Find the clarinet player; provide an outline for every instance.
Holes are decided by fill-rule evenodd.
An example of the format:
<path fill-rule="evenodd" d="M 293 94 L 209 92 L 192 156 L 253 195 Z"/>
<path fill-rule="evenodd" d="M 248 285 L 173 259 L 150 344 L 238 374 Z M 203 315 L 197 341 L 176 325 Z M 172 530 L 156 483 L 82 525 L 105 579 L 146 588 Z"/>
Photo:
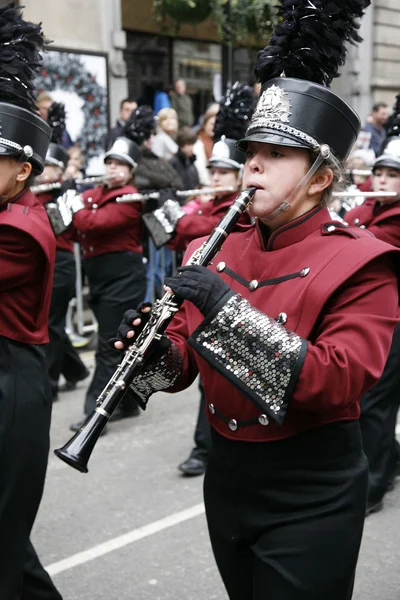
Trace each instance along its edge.
<path fill-rule="evenodd" d="M 263 87 L 250 126 L 238 146 L 246 153 L 243 186 L 257 188 L 250 210 L 256 222 L 251 231 L 231 233 L 211 268 L 193 265 L 179 269 L 179 274 L 166 280 L 166 285 L 185 302 L 162 337 L 132 388 L 143 401 L 160 388 L 172 393 L 187 388 L 199 372 L 204 383 L 213 442 L 204 482 L 204 494 L 209 533 L 216 562 L 230 600 L 347 600 L 351 599 L 367 501 L 367 461 L 363 452 L 359 421 L 361 396 L 377 381 L 383 370 L 398 317 L 397 274 L 400 260 L 398 250 L 372 236 L 368 231 L 333 223 L 326 207 L 342 175 L 341 167 L 357 137 L 361 122 L 355 112 L 327 86 L 345 57 L 344 41 L 358 39 L 354 23 L 369 2 L 329 3 L 329 13 L 324 3 L 280 3 L 280 21 L 267 48 L 259 54 L 255 72 Z M 115 344 L 121 350 L 131 343 L 148 318 L 148 307 L 126 313 Z M 197 239 L 187 250 L 185 263 L 203 241 Z"/>

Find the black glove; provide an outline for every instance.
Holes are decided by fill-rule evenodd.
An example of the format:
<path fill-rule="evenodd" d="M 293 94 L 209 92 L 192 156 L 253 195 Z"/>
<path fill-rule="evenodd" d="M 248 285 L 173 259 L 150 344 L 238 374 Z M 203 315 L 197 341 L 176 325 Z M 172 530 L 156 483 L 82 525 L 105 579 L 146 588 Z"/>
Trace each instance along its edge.
<path fill-rule="evenodd" d="M 191 301 L 201 312 L 205 317 L 209 314 L 217 303 L 227 294 L 231 291 L 231 288 L 224 282 L 220 276 L 204 267 L 197 265 L 191 265 L 178 268 L 178 275 L 172 277 L 166 278 L 165 285 L 171 288 L 175 295 L 183 299 Z"/>
<path fill-rule="evenodd" d="M 142 312 L 142 309 L 153 306 L 149 303 L 141 303 L 136 310 L 132 309 L 129 310 L 124 313 L 122 320 L 117 332 L 117 336 L 109 340 L 109 344 L 113 347 L 115 342 L 122 341 L 126 348 L 135 342 L 138 335 L 143 329 L 149 320 L 151 311 L 146 313 Z M 141 318 L 141 323 L 136 326 L 132 326 L 132 322 L 138 318 Z M 127 333 L 132 330 L 136 333 L 133 338 L 127 338 Z"/>
<path fill-rule="evenodd" d="M 60 195 L 64 194 L 67 190 L 77 190 L 77 185 L 75 180 L 73 179 L 68 179 L 64 181 L 63 181 L 61 185 L 60 191 Z"/>
<path fill-rule="evenodd" d="M 160 196 L 159 200 L 159 204 L 160 208 L 167 200 L 174 200 L 178 201 L 176 193 L 176 190 L 173 188 L 163 188 L 159 190 L 158 189 Z"/>
<path fill-rule="evenodd" d="M 143 212 L 146 213 L 152 212 L 158 208 L 159 208 L 160 204 L 160 200 L 156 198 L 150 198 L 144 202 L 144 208 Z M 149 194 L 156 192 L 158 193 L 158 190 L 150 189 L 140 189 L 140 193 L 144 195 Z"/>
<path fill-rule="evenodd" d="M 145 313 L 141 311 L 145 308 L 152 307 L 151 303 L 146 302 L 139 305 L 136 310 L 131 309 L 125 312 L 122 320 L 117 332 L 117 337 L 109 340 L 109 344 L 114 348 L 114 343 L 121 340 L 126 348 L 133 344 L 148 322 L 150 318 L 151 311 Z M 166 336 L 162 336 L 160 340 L 153 340 L 151 347 L 151 351 L 149 355 L 153 358 L 160 356 L 166 351 L 171 344 L 171 341 Z M 134 338 L 126 338 L 127 334 L 130 330 L 135 332 Z M 138 318 L 142 319 L 141 320 L 140 324 L 135 326 L 132 323 Z"/>

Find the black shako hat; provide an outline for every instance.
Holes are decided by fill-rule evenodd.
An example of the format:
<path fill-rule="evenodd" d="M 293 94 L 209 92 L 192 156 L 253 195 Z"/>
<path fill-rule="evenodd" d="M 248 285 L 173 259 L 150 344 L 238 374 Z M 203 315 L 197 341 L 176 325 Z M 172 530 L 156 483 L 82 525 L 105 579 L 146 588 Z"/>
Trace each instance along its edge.
<path fill-rule="evenodd" d="M 104 156 L 104 162 L 109 158 L 113 158 L 124 161 L 136 169 L 140 154 L 140 147 L 145 140 L 149 139 L 154 132 L 156 126 L 154 113 L 151 107 L 147 106 L 141 106 L 133 111 L 125 124 L 122 136 L 116 139 Z"/>
<path fill-rule="evenodd" d="M 246 159 L 246 157 L 241 150 L 237 148 L 237 140 L 244 136 L 252 115 L 254 106 L 254 98 L 252 90 L 249 86 L 236 81 L 233 86 L 227 89 L 225 96 L 221 99 L 218 113 L 217 113 L 214 131 L 214 137 L 215 141 L 207 167 L 209 168 L 216 167 L 238 170 L 242 167 Z"/>
<path fill-rule="evenodd" d="M 66 127 L 66 121 L 65 104 L 53 102 L 48 111 L 48 124 L 50 125 L 52 132 L 51 142 L 47 151 L 45 159 L 45 165 L 53 165 L 58 167 L 64 171 L 67 166 L 69 158 L 68 154 L 64 147 L 61 145 L 62 137 Z"/>
<path fill-rule="evenodd" d="M 51 142 L 47 151 L 45 158 L 45 165 L 51 165 L 59 167 L 63 171 L 66 169 L 69 159 L 68 153 L 61 145 Z"/>
<path fill-rule="evenodd" d="M 37 114 L 35 85 L 34 80 L 41 61 L 39 51 L 43 49 L 46 43 L 41 30 L 41 26 L 23 20 L 19 9 L 12 3 L 0 8 L 0 77 L 1 81 L 0 92 L 0 156 L 14 156 L 21 160 L 32 163 L 32 173 L 37 174 L 42 172 L 51 134 L 51 130 L 47 123 Z"/>
<path fill-rule="evenodd" d="M 282 0 L 278 13 L 280 20 L 273 33 L 269 45 L 259 53 L 255 73 L 262 85 L 260 97 L 245 137 L 237 145 L 242 151 L 246 151 L 248 142 L 252 141 L 317 150 L 323 145 L 328 145 L 335 156 L 341 162 L 346 159 L 356 139 L 361 126 L 360 119 L 353 109 L 339 96 L 327 87 L 346 58 L 346 42 L 354 43 L 362 41 L 357 32 L 358 26 L 354 19 L 361 17 L 365 8 L 370 4 L 369 0 L 339 0 L 335 1 L 317 0 Z"/>

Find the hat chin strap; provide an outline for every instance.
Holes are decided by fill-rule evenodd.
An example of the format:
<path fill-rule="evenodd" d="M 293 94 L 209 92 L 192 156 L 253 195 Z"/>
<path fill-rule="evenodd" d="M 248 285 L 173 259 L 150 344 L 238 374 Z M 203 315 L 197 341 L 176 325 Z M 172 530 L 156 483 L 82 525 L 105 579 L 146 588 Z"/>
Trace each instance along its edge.
<path fill-rule="evenodd" d="M 286 199 L 278 207 L 273 213 L 265 217 L 265 220 L 273 220 L 290 209 L 293 201 L 302 190 L 306 186 L 323 162 L 331 156 L 331 151 L 328 145 L 324 144 L 319 147 L 319 153 L 317 157 L 307 173 L 292 191 Z"/>

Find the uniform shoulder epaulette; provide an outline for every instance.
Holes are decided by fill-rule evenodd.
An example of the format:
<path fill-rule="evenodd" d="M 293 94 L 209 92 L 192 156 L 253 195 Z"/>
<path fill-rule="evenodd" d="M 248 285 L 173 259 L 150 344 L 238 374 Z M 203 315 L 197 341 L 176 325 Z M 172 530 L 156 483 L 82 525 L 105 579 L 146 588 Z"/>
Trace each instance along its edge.
<path fill-rule="evenodd" d="M 326 223 L 322 225 L 322 235 L 346 235 L 354 239 L 367 238 L 375 238 L 374 234 L 369 231 L 363 227 L 352 226 L 336 221 L 332 221 Z"/>

